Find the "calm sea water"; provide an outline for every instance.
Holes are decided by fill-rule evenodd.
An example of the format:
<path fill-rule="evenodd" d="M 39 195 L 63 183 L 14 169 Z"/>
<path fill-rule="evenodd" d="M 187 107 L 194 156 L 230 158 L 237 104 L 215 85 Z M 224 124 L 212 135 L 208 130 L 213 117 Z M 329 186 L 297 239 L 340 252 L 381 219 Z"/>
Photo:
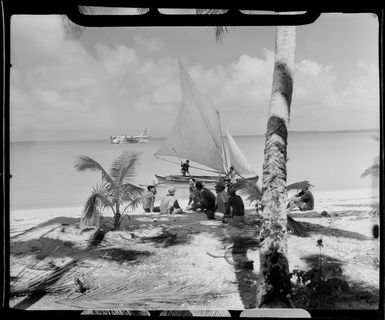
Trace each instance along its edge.
<path fill-rule="evenodd" d="M 80 173 L 74 170 L 73 166 L 76 156 L 85 155 L 94 159 L 107 169 L 115 158 L 124 150 L 129 150 L 141 153 L 137 174 L 134 183 L 144 185 L 156 180 L 154 173 L 163 175 L 172 174 L 179 174 L 179 166 L 153 157 L 164 139 L 153 139 L 147 144 L 125 144 L 119 145 L 111 144 L 106 141 L 30 142 L 16 142 L 10 144 L 10 168 L 12 176 L 10 184 L 10 196 L 11 210 L 40 208 L 73 207 L 83 205 L 93 186 L 100 182 L 100 177 L 97 173 L 86 172 Z M 304 180 L 308 180 L 315 186 L 315 190 L 341 190 L 371 188 L 378 188 L 378 179 L 365 178 L 361 179 L 360 174 L 375 161 L 379 154 L 379 142 L 373 138 L 379 132 L 350 132 L 348 133 L 291 133 L 289 137 L 288 154 L 288 183 Z M 242 136 L 234 138 L 256 172 L 261 175 L 265 138 L 261 136 Z M 203 174 L 192 169 L 191 174 Z M 183 195 L 188 190 L 182 190 Z"/>

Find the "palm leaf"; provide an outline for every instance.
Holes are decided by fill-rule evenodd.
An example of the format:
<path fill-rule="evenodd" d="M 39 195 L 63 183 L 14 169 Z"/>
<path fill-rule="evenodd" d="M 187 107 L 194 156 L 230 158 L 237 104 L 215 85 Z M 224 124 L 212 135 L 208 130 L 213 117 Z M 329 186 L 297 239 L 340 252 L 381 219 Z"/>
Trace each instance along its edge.
<path fill-rule="evenodd" d="M 305 189 L 309 189 L 311 187 L 315 187 L 308 182 L 310 181 L 306 181 L 306 180 L 304 181 L 296 182 L 288 185 L 287 188 L 288 192 L 290 190 L 298 189 L 302 190 Z"/>
<path fill-rule="evenodd" d="M 374 164 L 374 165 L 366 169 L 360 176 L 362 178 L 363 178 L 369 175 L 372 176 L 379 176 L 379 172 L 380 168 L 379 164 Z"/>
<path fill-rule="evenodd" d="M 118 188 L 136 175 L 136 167 L 139 153 L 133 153 L 128 151 L 124 151 L 120 156 L 113 161 L 112 166 L 110 170 L 110 175 L 115 182 Z"/>
<path fill-rule="evenodd" d="M 63 15 L 61 16 L 62 24 L 67 32 L 68 31 L 71 35 L 73 35 L 76 40 L 78 40 L 81 36 L 85 30 L 85 27 L 79 25 L 74 23 L 69 19 L 67 15 Z M 93 14 L 94 10 L 93 7 L 87 6 L 78 6 L 78 8 L 79 12 L 85 15 L 88 15 Z"/>
<path fill-rule="evenodd" d="M 240 179 L 232 186 L 237 190 L 238 190 L 240 194 L 246 196 L 246 200 L 252 203 L 252 202 L 260 200 L 262 197 L 262 193 L 257 184 L 254 182 L 244 179 Z"/>
<path fill-rule="evenodd" d="M 81 217 L 81 221 L 84 226 L 93 226 L 98 225 L 99 222 L 100 212 L 107 207 L 111 207 L 113 211 L 113 205 L 108 198 L 107 190 L 109 190 L 105 184 L 103 185 L 94 187 L 90 196 L 87 200 L 83 209 L 83 212 Z"/>
<path fill-rule="evenodd" d="M 134 185 L 130 183 L 127 183 L 121 186 L 121 190 L 122 200 L 126 201 L 125 200 L 125 199 L 130 200 L 132 200 L 143 195 L 144 189 L 140 187 Z"/>
<path fill-rule="evenodd" d="M 205 14 L 209 15 L 216 14 L 223 14 L 227 12 L 229 10 L 219 9 L 196 9 L 196 13 L 199 14 L 203 15 Z M 222 41 L 225 34 L 226 32 L 227 34 L 228 30 L 226 26 L 216 26 L 215 28 L 215 32 L 216 40 L 220 42 Z"/>
<path fill-rule="evenodd" d="M 256 183 L 245 179 L 240 179 L 232 186 L 238 190 L 240 194 L 246 196 L 246 200 L 252 203 L 261 199 L 262 197 L 262 192 Z M 303 189 L 312 187 L 314 186 L 309 183 L 309 181 L 302 181 L 294 183 L 293 183 L 287 186 L 287 190 L 299 189 Z"/>
<path fill-rule="evenodd" d="M 110 176 L 108 174 L 100 164 L 91 158 L 83 155 L 80 155 L 75 161 L 74 166 L 76 170 L 82 172 L 84 171 L 99 172 L 102 174 L 102 178 L 109 183 L 112 184 L 114 183 Z"/>
<path fill-rule="evenodd" d="M 122 210 L 122 215 L 129 207 L 134 210 L 140 205 L 142 204 L 142 196 L 129 200 L 129 204 Z"/>

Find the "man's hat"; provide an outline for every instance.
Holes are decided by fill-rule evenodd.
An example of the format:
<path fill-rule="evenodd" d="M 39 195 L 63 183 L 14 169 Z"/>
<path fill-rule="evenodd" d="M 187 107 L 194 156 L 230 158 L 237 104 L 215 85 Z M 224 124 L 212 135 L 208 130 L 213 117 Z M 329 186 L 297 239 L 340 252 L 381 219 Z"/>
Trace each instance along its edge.
<path fill-rule="evenodd" d="M 168 191 L 169 194 L 174 195 L 176 190 L 175 191 L 175 186 L 174 188 L 173 186 L 169 188 Z"/>

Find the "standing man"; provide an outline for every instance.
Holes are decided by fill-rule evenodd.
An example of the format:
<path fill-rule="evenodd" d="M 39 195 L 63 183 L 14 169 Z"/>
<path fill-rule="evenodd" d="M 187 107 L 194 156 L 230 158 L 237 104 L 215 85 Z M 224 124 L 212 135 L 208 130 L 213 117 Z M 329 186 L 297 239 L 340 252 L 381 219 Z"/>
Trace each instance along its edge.
<path fill-rule="evenodd" d="M 181 163 L 181 172 L 183 176 L 186 176 L 186 172 L 189 176 L 190 175 L 189 170 L 189 159 L 188 161 L 187 159 L 185 163 Z"/>

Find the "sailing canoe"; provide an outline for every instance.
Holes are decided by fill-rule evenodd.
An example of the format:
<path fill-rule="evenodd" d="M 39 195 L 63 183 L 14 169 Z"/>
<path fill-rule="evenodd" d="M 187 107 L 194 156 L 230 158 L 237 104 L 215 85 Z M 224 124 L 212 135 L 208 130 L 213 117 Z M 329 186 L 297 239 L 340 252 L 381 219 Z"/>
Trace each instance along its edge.
<path fill-rule="evenodd" d="M 227 173 L 230 166 L 233 166 L 237 173 L 243 177 L 250 174 L 253 178 L 258 177 L 225 127 L 225 132 L 222 131 L 222 125 L 220 119 L 219 111 L 213 108 L 197 88 L 179 60 L 180 71 L 181 89 L 182 92 L 180 108 L 173 126 L 168 136 L 154 155 L 156 158 L 172 162 L 180 166 L 182 159 L 188 159 L 192 162 L 207 168 L 207 169 L 190 164 L 190 168 L 192 168 L 215 173 L 211 176 L 194 176 L 196 180 L 207 181 L 217 181 L 219 176 L 223 176 Z M 159 181 L 187 182 L 190 177 L 179 175 L 171 175 L 164 177 L 156 174 Z M 178 161 L 171 161 L 163 157 L 170 157 L 177 158 Z"/>
<path fill-rule="evenodd" d="M 194 178 L 198 183 L 198 181 L 205 182 L 206 184 L 215 183 L 222 179 L 222 180 L 225 178 L 216 176 L 192 175 L 188 176 L 176 175 L 171 175 L 163 176 L 155 174 L 155 176 L 160 183 L 184 183 L 182 184 L 188 183 L 190 178 Z M 248 178 L 243 178 L 249 181 L 253 181 L 257 182 L 258 178 L 256 177 L 246 177 Z"/>

